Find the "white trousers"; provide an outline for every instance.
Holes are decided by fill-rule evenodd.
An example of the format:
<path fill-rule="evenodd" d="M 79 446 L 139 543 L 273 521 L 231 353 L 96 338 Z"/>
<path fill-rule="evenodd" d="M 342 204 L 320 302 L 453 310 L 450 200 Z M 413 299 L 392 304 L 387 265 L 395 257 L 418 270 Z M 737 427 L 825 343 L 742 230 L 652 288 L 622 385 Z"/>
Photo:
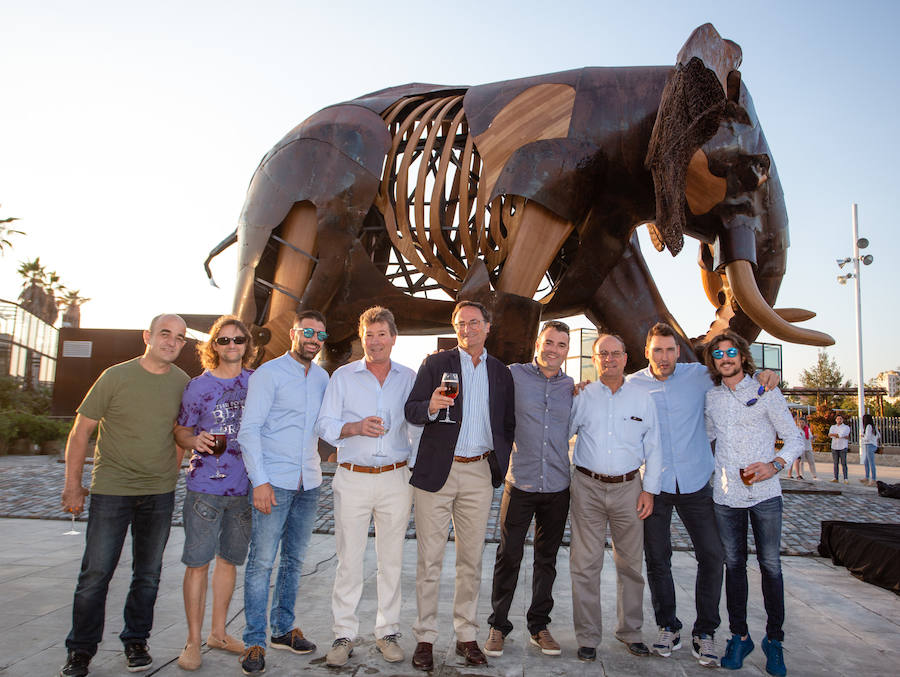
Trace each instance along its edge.
<path fill-rule="evenodd" d="M 370 521 L 374 516 L 377 568 L 376 579 L 378 606 L 373 632 L 377 638 L 399 632 L 399 621 L 401 605 L 401 578 L 404 541 L 409 521 L 413 492 L 409 484 L 410 470 L 405 467 L 378 474 L 358 473 L 338 466 L 332 481 L 337 561 L 332 600 L 334 638 L 356 639 L 359 627 L 359 620 L 356 612 L 363 588 L 363 568 Z"/>

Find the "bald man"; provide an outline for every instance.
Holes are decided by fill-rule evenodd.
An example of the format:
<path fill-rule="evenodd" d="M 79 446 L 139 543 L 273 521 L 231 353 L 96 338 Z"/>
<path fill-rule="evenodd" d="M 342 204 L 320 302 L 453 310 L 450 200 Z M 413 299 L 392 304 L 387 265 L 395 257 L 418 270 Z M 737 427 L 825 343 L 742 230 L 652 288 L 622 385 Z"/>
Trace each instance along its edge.
<path fill-rule="evenodd" d="M 177 315 L 166 314 L 155 317 L 144 334 L 145 354 L 109 368 L 102 373 L 82 401 L 66 446 L 66 469 L 62 503 L 63 509 L 76 515 L 83 510 L 85 495 L 91 495 L 84 554 L 73 603 L 73 626 L 66 640 L 69 657 L 59 673 L 63 677 L 84 677 L 103 635 L 106 597 L 109 583 L 118 562 L 127 532 L 131 528 L 133 553 L 132 580 L 124 611 L 124 627 L 120 634 L 128 671 L 146 671 L 153 664 L 146 644 L 151 630 L 164 549 L 169 535 L 179 463 L 173 431 L 182 395 L 190 377 L 174 364 L 185 343 L 186 323 Z M 90 437 L 99 425 L 90 490 L 82 486 L 82 474 Z"/>

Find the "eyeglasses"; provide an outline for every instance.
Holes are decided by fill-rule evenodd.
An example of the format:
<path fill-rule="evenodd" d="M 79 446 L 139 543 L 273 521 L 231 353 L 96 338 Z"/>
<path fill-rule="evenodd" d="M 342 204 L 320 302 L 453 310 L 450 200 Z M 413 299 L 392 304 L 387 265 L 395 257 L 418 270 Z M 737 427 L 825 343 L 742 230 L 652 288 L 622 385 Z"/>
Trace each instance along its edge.
<path fill-rule="evenodd" d="M 483 321 L 478 319 L 474 319 L 467 322 L 463 322 L 463 321 L 455 323 L 453 326 L 455 330 L 460 331 L 466 328 L 470 330 L 476 330 L 482 325 Z"/>
<path fill-rule="evenodd" d="M 731 358 L 738 356 L 739 350 L 735 347 L 729 347 L 724 351 L 720 349 L 713 350 L 711 354 L 714 359 L 722 359 L 726 355 Z"/>
<path fill-rule="evenodd" d="M 315 335 L 319 341 L 324 342 L 328 338 L 329 334 L 324 331 L 317 331 L 312 328 L 304 328 L 294 327 L 291 331 L 297 331 L 302 333 L 303 337 L 308 338 L 313 338 Z"/>
<path fill-rule="evenodd" d="M 620 359 L 626 354 L 622 351 L 614 351 L 610 352 L 606 351 L 600 351 L 593 354 L 602 360 L 609 358 L 616 360 Z"/>
<path fill-rule="evenodd" d="M 220 346 L 226 346 L 233 342 L 236 345 L 244 345 L 247 341 L 247 337 L 243 336 L 239 336 L 231 337 L 220 336 L 215 339 L 215 343 Z"/>

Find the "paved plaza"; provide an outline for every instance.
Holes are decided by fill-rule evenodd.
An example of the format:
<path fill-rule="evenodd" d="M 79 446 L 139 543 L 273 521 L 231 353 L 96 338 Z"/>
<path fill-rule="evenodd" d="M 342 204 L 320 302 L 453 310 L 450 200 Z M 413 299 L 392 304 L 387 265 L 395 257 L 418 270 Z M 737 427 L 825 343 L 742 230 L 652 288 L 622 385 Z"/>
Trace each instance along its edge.
<path fill-rule="evenodd" d="M 67 536 L 68 521 L 58 521 L 58 493 L 62 480 L 62 465 L 41 457 L 0 457 L 0 513 L 20 518 L 0 518 L 0 676 L 55 675 L 65 657 L 64 640 L 71 620 L 71 601 L 83 546 L 83 535 Z M 893 675 L 900 664 L 900 596 L 860 581 L 823 558 L 790 556 L 783 559 L 787 610 L 785 656 L 790 675 Z M 602 581 L 605 635 L 594 664 L 577 661 L 573 624 L 567 548 L 560 550 L 552 630 L 564 649 L 561 657 L 545 657 L 529 645 L 524 620 L 531 580 L 529 567 L 523 567 L 511 617 L 515 627 L 503 657 L 490 659 L 487 668 L 466 668 L 454 654 L 451 619 L 454 549 L 449 543 L 443 570 L 435 675 L 615 675 L 643 677 L 710 674 L 695 662 L 687 645 L 668 659 L 631 657 L 611 635 L 615 622 L 615 569 L 608 550 Z M 298 624 L 319 649 L 309 657 L 278 651 L 267 651 L 267 675 L 415 675 L 408 661 L 416 642 L 409 629 L 415 617 L 416 542 L 410 538 L 405 544 L 401 643 L 408 656 L 402 664 L 386 664 L 380 657 L 371 634 L 376 606 L 374 546 L 370 542 L 365 563 L 366 583 L 360 607 L 361 638 L 349 663 L 339 670 L 324 667 L 324 654 L 332 640 L 330 598 L 336 560 L 329 522 L 330 496 L 326 490 L 306 560 L 297 603 Z M 836 485 L 821 481 L 823 466 L 816 484 L 783 481 L 785 489 L 836 488 L 843 494 L 786 494 L 784 548 L 810 553 L 818 541 L 818 524 L 821 519 L 900 522 L 900 501 L 880 498 L 863 485 Z M 148 675 L 185 676 L 175 663 L 184 641 L 185 625 L 181 594 L 183 530 L 174 528 L 166 551 L 151 647 L 154 664 Z M 98 677 L 126 674 L 117 634 L 121 629 L 121 612 L 130 576 L 130 553 L 127 545 L 111 585 L 104 641 L 90 671 Z M 672 563 L 681 618 L 689 628 L 693 620 L 694 557 L 687 551 L 676 552 Z M 756 562 L 750 558 L 750 627 L 758 648 L 765 622 Z M 204 665 L 195 675 L 241 675 L 236 656 L 204 650 Z M 485 621 L 490 612 L 490 577 L 496 544 L 486 545 L 479 612 L 482 643 L 487 632 Z M 242 593 L 243 575 L 239 574 L 228 630 L 239 638 L 244 627 Z M 764 675 L 764 657 L 757 647 L 739 674 Z M 648 593 L 644 595 L 644 640 L 649 643 L 655 635 Z M 717 640 L 720 653 L 728 633 L 724 595 L 720 612 L 724 621 Z M 900 467 L 879 470 L 886 482 L 900 481 Z"/>

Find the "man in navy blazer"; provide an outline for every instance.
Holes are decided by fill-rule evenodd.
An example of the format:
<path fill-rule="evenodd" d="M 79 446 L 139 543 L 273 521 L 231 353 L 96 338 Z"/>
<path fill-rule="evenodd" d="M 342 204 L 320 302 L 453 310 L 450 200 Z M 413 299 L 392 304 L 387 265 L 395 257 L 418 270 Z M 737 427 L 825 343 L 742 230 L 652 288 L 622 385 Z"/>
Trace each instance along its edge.
<path fill-rule="evenodd" d="M 456 545 L 456 576 L 453 614 L 457 653 L 465 658 L 468 665 L 484 665 L 487 661 L 475 639 L 478 631 L 477 608 L 485 536 L 494 487 L 500 487 L 507 471 L 515 427 L 513 380 L 506 366 L 486 352 L 484 345 L 490 329 L 490 314 L 480 303 L 462 300 L 454 309 L 452 322 L 458 341 L 458 348 L 428 356 L 420 368 L 405 407 L 407 421 L 424 427 L 410 482 L 414 488 L 418 559 L 417 570 L 417 619 L 412 629 L 418 643 L 412 659 L 413 667 L 427 671 L 433 668 L 432 648 L 437 636 L 437 614 L 439 585 L 449 526 L 452 518 Z M 444 395 L 440 380 L 445 372 L 458 373 L 460 381 L 459 393 L 455 400 Z M 442 422 L 447 407 L 453 423 Z"/>

